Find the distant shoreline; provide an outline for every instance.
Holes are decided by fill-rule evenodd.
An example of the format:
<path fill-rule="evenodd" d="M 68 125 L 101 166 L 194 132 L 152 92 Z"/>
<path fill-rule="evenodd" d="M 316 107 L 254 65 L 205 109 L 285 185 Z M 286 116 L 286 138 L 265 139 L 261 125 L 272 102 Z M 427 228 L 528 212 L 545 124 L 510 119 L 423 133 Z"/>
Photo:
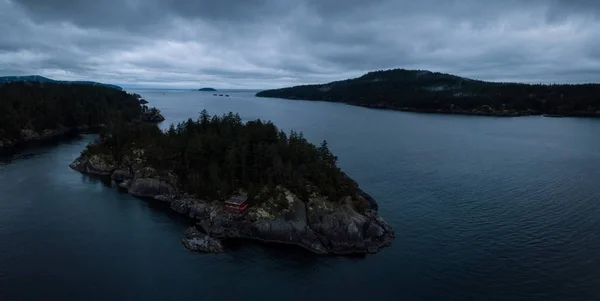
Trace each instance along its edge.
<path fill-rule="evenodd" d="M 403 107 L 395 107 L 378 104 L 357 104 L 349 102 L 322 100 L 317 100 L 303 99 L 288 97 L 279 97 L 263 96 L 255 95 L 259 98 L 276 98 L 288 100 L 316 101 L 345 104 L 348 105 L 372 109 L 396 111 L 417 113 L 430 114 L 455 115 L 474 116 L 499 117 L 516 117 L 541 116 L 551 118 L 577 117 L 592 118 L 600 118 L 600 113 L 588 112 L 578 112 L 552 113 L 533 111 L 512 111 L 508 110 L 500 112 L 501 111 L 465 110 L 454 110 L 432 109 L 423 109 Z"/>
<path fill-rule="evenodd" d="M 392 69 L 391 70 L 373 71 L 356 78 L 321 84 L 304 85 L 261 91 L 255 96 L 338 102 L 370 108 L 395 110 L 413 112 L 504 117 L 514 117 L 538 115 L 549 117 L 600 117 L 600 84 L 579 84 L 575 85 L 563 84 L 550 85 L 515 83 L 501 83 L 480 81 L 449 74 L 420 70 Z"/>
<path fill-rule="evenodd" d="M 399 108 L 384 106 L 361 104 L 343 103 L 348 105 L 357 106 L 366 108 L 397 111 L 418 113 L 431 114 L 457 115 L 476 116 L 499 117 L 516 117 L 537 116 L 541 116 L 550 118 L 579 117 L 596 118 L 600 117 L 600 113 L 582 112 L 575 112 L 556 114 L 547 113 L 532 111 L 515 111 L 493 112 L 476 111 L 458 110 L 454 111 L 437 109 L 439 110 L 427 110 L 411 108 Z"/>

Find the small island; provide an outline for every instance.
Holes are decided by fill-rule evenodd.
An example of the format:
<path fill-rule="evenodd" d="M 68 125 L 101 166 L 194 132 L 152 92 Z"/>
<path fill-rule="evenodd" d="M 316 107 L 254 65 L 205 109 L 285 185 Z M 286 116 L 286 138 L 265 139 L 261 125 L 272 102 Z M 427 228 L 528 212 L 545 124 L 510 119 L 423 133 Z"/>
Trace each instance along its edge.
<path fill-rule="evenodd" d="M 197 91 L 206 92 L 216 92 L 217 90 L 213 88 L 207 87 L 206 88 L 202 88 L 197 90 Z"/>
<path fill-rule="evenodd" d="M 271 123 L 258 120 L 243 123 L 239 115 L 231 113 L 221 116 L 211 116 L 204 110 L 196 121 L 191 119 L 162 131 L 154 124 L 115 122 L 103 131 L 96 142 L 90 144 L 69 167 L 83 173 L 109 177 L 122 189 L 133 196 L 167 202 L 172 209 L 195 220 L 196 225 L 187 230 L 182 243 L 192 251 L 222 252 L 222 239 L 251 239 L 266 242 L 296 245 L 318 254 L 343 254 L 374 253 L 391 244 L 395 234 L 390 226 L 379 216 L 377 203 L 337 166 L 337 157 L 331 153 L 325 140 L 319 147 L 309 143 L 302 134 L 293 131 L 287 135 Z"/>
<path fill-rule="evenodd" d="M 552 85 L 516 83 L 486 82 L 443 73 L 418 70 L 394 69 L 390 70 L 370 72 L 358 78 L 314 85 L 305 85 L 259 92 L 255 96 L 291 99 L 339 102 L 370 108 L 396 110 L 414 112 L 489 116 L 508 117 L 537 115 L 556 116 L 600 117 L 600 84 Z"/>

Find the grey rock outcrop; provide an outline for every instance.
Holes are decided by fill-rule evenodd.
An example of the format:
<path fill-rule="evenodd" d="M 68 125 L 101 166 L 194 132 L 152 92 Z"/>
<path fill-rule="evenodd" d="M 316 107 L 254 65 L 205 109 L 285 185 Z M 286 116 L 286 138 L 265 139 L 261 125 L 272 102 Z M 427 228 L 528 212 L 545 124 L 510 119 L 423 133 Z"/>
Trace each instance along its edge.
<path fill-rule="evenodd" d="M 218 239 L 235 238 L 244 238 L 262 241 L 296 245 L 318 254 L 337 254 L 374 253 L 389 245 L 394 238 L 394 231 L 377 213 L 377 203 L 366 193 L 359 191 L 359 197 L 353 201 L 351 196 L 337 202 L 333 202 L 322 196 L 316 194 L 304 201 L 286 189 L 280 188 L 281 192 L 278 197 L 265 200 L 251 206 L 243 213 L 234 212 L 226 209 L 221 201 L 206 201 L 181 193 L 178 188 L 178 179 L 171 173 L 159 173 L 150 167 L 143 167 L 141 160 L 129 160 L 133 165 L 116 168 L 114 164 L 104 156 L 93 155 L 89 157 L 82 156 L 74 161 L 70 166 L 79 172 L 108 176 L 120 183 L 119 187 L 126 189 L 129 194 L 139 197 L 148 197 L 169 204 L 172 210 L 196 220 L 198 227 L 204 234 L 195 228 L 189 230 L 182 242 L 190 250 L 206 252 L 222 252 L 222 246 Z M 357 211 L 356 206 L 362 208 L 361 212 Z"/>
<path fill-rule="evenodd" d="M 68 166 L 77 171 L 89 174 L 104 176 L 110 176 L 115 169 L 115 165 L 108 159 L 104 157 L 97 155 L 92 155 L 91 157 L 87 157 L 81 156 Z"/>
<path fill-rule="evenodd" d="M 134 178 L 128 191 L 129 194 L 139 197 L 155 197 L 159 195 L 165 195 L 174 194 L 177 192 L 176 188 L 167 182 L 163 180 L 151 178 Z"/>
<path fill-rule="evenodd" d="M 220 238 L 242 238 L 253 239 L 262 241 L 296 245 L 318 254 L 334 254 L 375 253 L 382 248 L 390 245 L 394 237 L 394 233 L 390 226 L 377 215 L 376 211 L 369 210 L 363 214 L 359 213 L 350 205 L 338 205 L 329 203 L 311 204 L 306 204 L 287 191 L 289 206 L 282 214 L 273 215 L 266 211 L 264 204 L 257 207 L 252 207 L 244 214 L 235 213 L 225 209 L 221 202 L 207 202 L 194 198 L 179 198 L 171 196 L 157 196 L 156 199 L 170 203 L 173 210 L 198 220 L 198 224 L 203 231 L 213 237 Z M 312 202 L 327 202 L 322 199 L 317 199 Z"/>
<path fill-rule="evenodd" d="M 128 190 L 129 189 L 131 185 L 131 181 L 129 180 L 126 180 L 122 181 L 122 182 L 118 184 L 119 188 L 126 190 Z"/>
<path fill-rule="evenodd" d="M 126 180 L 129 180 L 133 178 L 133 176 L 128 170 L 122 169 L 116 169 L 111 175 L 111 179 L 117 182 L 122 182 Z"/>
<path fill-rule="evenodd" d="M 223 252 L 223 247 L 221 242 L 217 239 L 216 239 L 198 231 L 195 227 L 191 227 L 185 231 L 185 236 L 182 240 L 183 245 L 188 249 L 192 251 L 198 252 L 213 253 L 219 253 Z"/>

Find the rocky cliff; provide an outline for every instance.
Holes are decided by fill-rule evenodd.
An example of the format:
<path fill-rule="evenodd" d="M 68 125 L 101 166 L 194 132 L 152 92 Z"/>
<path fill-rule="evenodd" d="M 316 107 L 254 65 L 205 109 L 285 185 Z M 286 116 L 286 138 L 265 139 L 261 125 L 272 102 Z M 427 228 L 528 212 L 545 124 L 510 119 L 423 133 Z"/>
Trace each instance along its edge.
<path fill-rule="evenodd" d="M 178 188 L 177 178 L 171 173 L 161 173 L 144 165 L 139 159 L 126 159 L 126 164 L 119 166 L 111 161 L 108 156 L 94 155 L 89 157 L 82 155 L 69 166 L 73 169 L 83 173 L 104 176 L 109 176 L 130 194 L 139 197 L 150 198 L 170 204 L 172 210 L 196 220 L 197 227 L 188 230 L 182 243 L 191 250 L 212 252 L 223 250 L 217 239 L 245 238 L 269 242 L 296 245 L 319 254 L 341 254 L 374 253 L 391 244 L 395 234 L 392 229 L 378 214 L 376 202 L 369 196 L 361 192 L 359 199 L 364 205 L 364 212 L 358 212 L 352 204 L 349 197 L 347 202 L 335 203 L 322 196 L 313 193 L 308 200 L 303 200 L 281 186 L 279 197 L 259 200 L 253 204 L 243 213 L 233 212 L 226 209 L 221 201 L 213 201 L 203 200 L 187 194 Z"/>

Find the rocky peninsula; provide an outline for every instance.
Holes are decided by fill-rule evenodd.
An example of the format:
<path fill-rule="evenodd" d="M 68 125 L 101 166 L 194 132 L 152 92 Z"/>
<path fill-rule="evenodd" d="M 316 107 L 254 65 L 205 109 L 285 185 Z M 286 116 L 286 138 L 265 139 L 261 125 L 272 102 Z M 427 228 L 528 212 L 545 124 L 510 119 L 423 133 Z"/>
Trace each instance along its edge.
<path fill-rule="evenodd" d="M 229 115 L 221 118 L 202 116 L 198 122 L 189 121 L 172 127 L 167 133 L 155 132 L 149 127 L 133 130 L 139 138 L 130 138 L 128 146 L 124 146 L 118 154 L 111 152 L 110 141 L 114 136 L 106 135 L 90 145 L 70 166 L 74 170 L 88 174 L 109 177 L 116 182 L 121 189 L 134 196 L 168 203 L 171 209 L 194 220 L 197 225 L 187 230 L 181 243 L 190 250 L 208 252 L 223 252 L 222 239 L 251 239 L 266 242 L 296 245 L 318 254 L 349 254 L 374 253 L 391 244 L 395 234 L 392 229 L 379 215 L 377 203 L 357 186 L 348 176 L 335 167 L 335 158 L 327 151 L 326 144 L 319 148 L 308 144 L 298 133 L 293 133 L 288 137 L 279 132 L 279 139 L 274 138 L 270 148 L 265 142 L 267 138 L 248 137 L 260 133 L 259 127 L 277 131 L 272 124 L 258 121 L 242 124 L 238 115 Z M 187 151 L 191 154 L 196 153 L 188 145 L 195 144 L 206 153 L 204 139 L 220 139 L 214 136 L 217 126 L 221 132 L 220 141 L 212 140 L 215 153 L 211 155 L 202 152 L 187 158 L 177 150 L 177 143 L 185 141 Z M 245 212 L 232 211 L 225 207 L 223 200 L 232 193 L 242 193 L 250 196 L 251 202 Z M 309 160 L 299 163 L 292 160 L 304 160 L 295 157 L 296 147 L 308 157 L 321 158 L 311 166 Z M 263 155 L 258 145 L 266 146 L 265 154 L 272 154 L 270 161 L 259 160 Z M 157 145 L 147 140 L 160 140 L 160 146 L 169 141 L 164 148 L 170 155 L 156 149 Z M 231 132 L 237 132 L 236 145 L 227 144 Z M 239 148 L 241 157 L 236 152 L 239 143 L 255 138 L 262 142 L 254 140 Z M 245 157 L 245 151 L 254 155 L 255 161 L 249 162 Z M 218 148 L 219 142 L 227 150 L 223 157 Z M 254 173 L 254 165 L 260 164 L 262 172 Z M 274 145 L 279 145 L 282 150 L 276 153 Z M 323 174 L 317 175 L 317 171 L 309 172 L 314 167 Z M 198 132 L 195 141 L 188 140 Z M 206 173 L 198 171 L 207 165 Z M 153 156 L 159 156 L 161 160 L 154 161 Z M 289 167 L 276 170 L 280 165 Z"/>

